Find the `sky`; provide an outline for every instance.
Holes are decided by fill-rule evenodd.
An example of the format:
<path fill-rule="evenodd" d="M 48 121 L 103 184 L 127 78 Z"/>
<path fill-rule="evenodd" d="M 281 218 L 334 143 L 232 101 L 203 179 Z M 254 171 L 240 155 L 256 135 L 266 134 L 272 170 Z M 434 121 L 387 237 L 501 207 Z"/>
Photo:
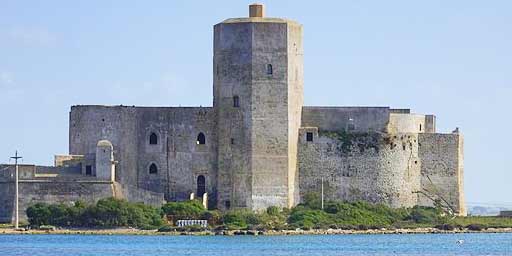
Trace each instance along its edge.
<path fill-rule="evenodd" d="M 266 6 L 266 16 L 291 18 L 304 25 L 305 77 L 305 104 L 312 106 L 387 106 L 395 108 L 411 108 L 414 113 L 437 114 L 438 131 L 449 133 L 458 126 L 465 137 L 465 196 L 468 203 L 512 203 L 510 196 L 512 137 L 506 132 L 512 125 L 509 103 L 512 99 L 512 1 L 504 0 L 354 1 L 328 1 L 268 0 L 263 2 Z M 213 25 L 231 17 L 247 17 L 249 1 L 232 0 L 196 1 L 59 0 L 0 0 L 0 163 L 6 163 L 15 150 L 20 150 L 24 163 L 51 165 L 55 154 L 66 154 L 68 150 L 68 114 L 71 106 L 89 104 L 159 106 L 212 106 L 212 57 Z"/>

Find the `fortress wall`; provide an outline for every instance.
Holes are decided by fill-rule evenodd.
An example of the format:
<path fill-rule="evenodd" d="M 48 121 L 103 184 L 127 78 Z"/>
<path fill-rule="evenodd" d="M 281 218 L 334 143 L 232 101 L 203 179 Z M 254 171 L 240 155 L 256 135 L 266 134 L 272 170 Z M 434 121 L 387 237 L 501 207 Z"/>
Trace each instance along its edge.
<path fill-rule="evenodd" d="M 165 194 L 167 199 L 182 200 L 189 198 L 190 193 L 195 192 L 197 176 L 201 174 L 206 176 L 207 190 L 210 195 L 216 193 L 216 151 L 215 114 L 212 108 L 204 107 L 149 107 L 103 106 L 74 106 L 71 111 L 70 118 L 70 154 L 77 155 L 95 156 L 97 141 L 104 139 L 109 140 L 114 145 L 114 159 L 119 162 L 116 165 L 116 181 L 122 184 Z M 196 145 L 198 133 L 203 132 L 206 137 L 206 145 Z M 149 135 L 154 132 L 158 137 L 158 143 L 154 145 L 149 145 Z M 149 167 L 153 162 L 158 168 L 157 174 L 149 174 Z"/>
<path fill-rule="evenodd" d="M 427 128 L 431 129 L 431 125 L 426 125 L 426 119 L 425 115 L 414 114 L 394 113 L 390 113 L 389 119 L 388 130 L 389 133 L 424 133 Z"/>
<path fill-rule="evenodd" d="M 139 153 L 137 157 L 138 169 L 137 177 L 139 187 L 156 192 L 166 193 L 169 200 L 187 200 L 192 192 L 197 194 L 197 177 L 202 174 L 206 179 L 206 190 L 212 200 L 216 198 L 216 163 L 217 137 L 215 128 L 216 124 L 215 113 L 211 107 L 185 107 L 181 108 L 138 108 L 139 117 L 138 141 Z M 207 142 L 203 145 L 197 143 L 198 133 L 204 133 Z M 154 145 L 149 144 L 149 137 L 153 133 L 158 135 L 158 143 Z M 149 167 L 153 162 L 158 168 L 158 174 L 149 174 Z"/>
<path fill-rule="evenodd" d="M 463 137 L 459 134 L 420 134 L 419 139 L 420 145 L 419 150 L 419 154 L 422 160 L 421 177 L 421 190 L 435 199 L 441 198 L 445 200 L 454 207 L 455 211 L 462 215 L 466 215 L 463 190 Z M 433 206 L 433 201 L 424 195 L 420 195 L 418 204 L 426 206 Z"/>
<path fill-rule="evenodd" d="M 93 203 L 102 198 L 114 197 L 112 183 L 98 182 L 84 182 L 70 181 L 66 182 L 48 181 L 25 180 L 21 180 L 19 184 L 19 206 L 20 220 L 26 220 L 26 209 L 32 204 L 41 202 L 46 203 L 70 203 L 80 200 L 89 203 Z M 15 190 L 13 182 L 0 182 L 0 192 L 2 192 L 0 199 L 7 207 L 0 208 L 0 222 L 11 222 L 13 215 Z"/>
<path fill-rule="evenodd" d="M 322 107 L 304 106 L 302 109 L 302 127 L 317 127 L 321 131 L 338 131 L 345 130 L 353 132 L 370 132 L 368 131 L 381 132 L 386 131 L 389 120 L 390 110 L 388 107 Z M 351 125 L 355 129 L 351 130 Z"/>
<path fill-rule="evenodd" d="M 69 141 L 69 155 L 84 155 L 86 159 L 89 159 L 85 165 L 90 165 L 95 174 L 95 166 L 93 163 L 95 158 L 97 142 L 101 140 L 108 140 L 114 145 L 114 159 L 119 161 L 116 167 L 116 181 L 126 184 L 136 185 L 136 163 L 137 149 L 136 145 L 137 119 L 137 115 L 135 107 L 114 106 L 72 106 L 70 114 Z"/>
<path fill-rule="evenodd" d="M 418 139 L 416 134 L 402 134 L 390 135 L 374 133 L 360 134 L 353 134 L 342 136 L 335 133 L 315 133 L 316 128 L 309 128 L 300 130 L 299 155 L 299 181 L 301 197 L 309 192 L 321 193 L 321 180 L 323 176 L 325 196 L 326 200 L 337 200 L 350 201 L 363 200 L 375 203 L 384 203 L 393 207 L 411 207 L 417 204 L 418 196 L 415 192 L 419 190 L 420 184 L 420 162 L 418 158 Z M 314 132 L 314 142 L 306 142 L 306 132 Z"/>

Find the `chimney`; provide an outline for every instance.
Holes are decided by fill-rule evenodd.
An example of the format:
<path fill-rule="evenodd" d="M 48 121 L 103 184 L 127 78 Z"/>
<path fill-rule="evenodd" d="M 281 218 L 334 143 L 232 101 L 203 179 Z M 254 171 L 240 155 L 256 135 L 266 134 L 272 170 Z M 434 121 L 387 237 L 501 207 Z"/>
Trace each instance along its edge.
<path fill-rule="evenodd" d="M 264 16 L 264 5 L 262 4 L 256 3 L 249 5 L 249 17 L 253 18 L 255 17 L 259 18 L 263 18 Z"/>

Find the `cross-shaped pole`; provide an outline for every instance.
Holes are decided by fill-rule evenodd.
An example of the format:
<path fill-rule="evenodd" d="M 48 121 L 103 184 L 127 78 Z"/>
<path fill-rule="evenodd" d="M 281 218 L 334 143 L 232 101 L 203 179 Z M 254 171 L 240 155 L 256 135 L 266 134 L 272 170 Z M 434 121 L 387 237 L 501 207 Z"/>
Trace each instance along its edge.
<path fill-rule="evenodd" d="M 16 155 L 10 158 L 15 160 L 15 229 L 18 229 L 19 227 L 19 180 L 18 176 L 19 174 L 18 163 L 18 159 L 20 159 L 23 157 L 19 156 L 18 157 L 18 153 L 16 150 L 15 154 Z"/>

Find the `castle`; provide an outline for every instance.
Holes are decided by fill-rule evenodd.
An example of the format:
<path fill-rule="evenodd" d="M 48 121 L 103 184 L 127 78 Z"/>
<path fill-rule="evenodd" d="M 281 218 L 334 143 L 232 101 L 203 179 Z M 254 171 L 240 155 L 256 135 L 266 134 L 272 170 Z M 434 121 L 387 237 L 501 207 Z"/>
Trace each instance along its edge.
<path fill-rule="evenodd" d="M 435 201 L 445 203 L 457 214 L 466 215 L 463 197 L 463 137 L 457 130 L 448 134 L 436 133 L 436 116 L 411 113 L 409 109 L 394 109 L 387 107 L 319 107 L 303 105 L 303 56 L 302 25 L 286 19 L 264 17 L 264 6 L 252 4 L 249 17 L 228 19 L 214 26 L 213 89 L 213 107 L 201 107 L 71 106 L 69 129 L 69 156 L 55 156 L 55 167 L 25 165 L 20 167 L 20 210 L 35 202 L 72 202 L 78 200 L 93 201 L 110 196 L 157 205 L 165 201 L 188 200 L 193 193 L 197 197 L 208 197 L 209 206 L 223 210 L 237 208 L 259 210 L 270 206 L 291 207 L 299 203 L 304 194 L 323 191 L 327 200 L 362 200 L 389 205 L 393 207 L 432 206 Z M 12 219 L 13 191 L 13 166 L 4 165 L 5 172 L 0 172 L 0 219 L 8 220 Z"/>

